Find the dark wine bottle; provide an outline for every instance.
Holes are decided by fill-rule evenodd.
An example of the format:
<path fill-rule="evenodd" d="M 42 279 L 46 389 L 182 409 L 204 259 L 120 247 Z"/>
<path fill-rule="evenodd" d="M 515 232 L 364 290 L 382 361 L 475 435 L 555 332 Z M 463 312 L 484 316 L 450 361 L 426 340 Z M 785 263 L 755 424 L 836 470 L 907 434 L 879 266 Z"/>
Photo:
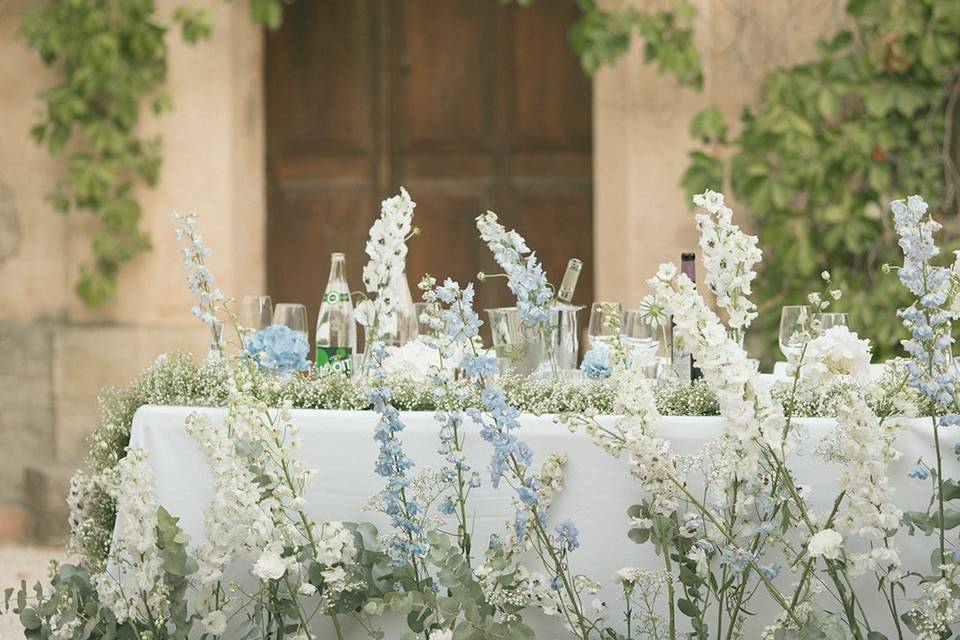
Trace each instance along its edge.
<path fill-rule="evenodd" d="M 681 272 L 687 276 L 693 283 L 696 283 L 695 253 L 689 252 L 685 252 L 681 254 Z M 690 359 L 690 379 L 695 380 L 703 377 L 701 369 L 697 367 L 692 355 L 688 350 L 684 350 L 684 356 Z"/>

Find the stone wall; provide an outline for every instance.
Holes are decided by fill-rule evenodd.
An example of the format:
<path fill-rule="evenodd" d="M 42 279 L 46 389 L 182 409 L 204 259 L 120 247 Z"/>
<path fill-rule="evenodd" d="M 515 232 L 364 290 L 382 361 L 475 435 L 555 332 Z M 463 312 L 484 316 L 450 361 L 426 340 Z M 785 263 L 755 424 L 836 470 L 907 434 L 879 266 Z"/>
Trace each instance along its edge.
<path fill-rule="evenodd" d="M 687 153 L 698 144 L 690 138 L 689 123 L 694 114 L 713 103 L 721 108 L 729 125 L 737 124 L 743 105 L 755 101 L 764 73 L 776 67 L 808 60 L 814 55 L 816 39 L 832 35 L 844 21 L 844 0 L 693 0 L 699 12 L 694 31 L 703 61 L 705 82 L 701 93 L 678 85 L 672 78 L 661 76 L 653 65 L 644 64 L 641 47 L 637 46 L 615 67 L 602 70 L 596 77 L 594 96 L 594 159 L 596 294 L 598 299 L 623 301 L 626 306 L 635 306 L 648 290 L 645 281 L 662 261 L 679 261 L 679 253 L 696 249 L 696 233 L 680 180 L 688 164 Z M 632 5 L 642 9 L 656 5 L 649 0 L 610 0 L 604 4 L 611 7 Z"/>
<path fill-rule="evenodd" d="M 21 492 L 25 466 L 77 462 L 87 449 L 84 440 L 98 422 L 97 394 L 101 388 L 126 384 L 163 350 L 187 349 L 203 355 L 209 338 L 189 313 L 191 304 L 169 218 L 171 210 L 200 213 L 202 229 L 214 252 L 209 265 L 226 291 L 259 293 L 265 285 L 264 137 L 262 95 L 262 35 L 249 19 L 247 3 L 226 3 L 221 0 L 193 0 L 193 4 L 207 6 L 213 14 L 213 40 L 190 48 L 173 29 L 170 34 L 169 86 L 174 99 L 174 111 L 155 120 L 145 112 L 142 132 L 163 135 L 164 167 L 156 189 L 140 188 L 139 197 L 154 248 L 123 269 L 117 298 L 100 309 L 88 310 L 71 290 L 79 267 L 89 259 L 89 233 L 95 223 L 87 213 L 56 214 L 44 199 L 65 165 L 34 145 L 27 133 L 42 105 L 35 94 L 57 79 L 15 35 L 22 9 L 36 2 L 17 0 L 0 4 L 0 141 L 0 259 L 0 448 L 6 461 L 0 467 L 0 496 Z M 179 1 L 160 0 L 160 15 L 169 18 Z"/>

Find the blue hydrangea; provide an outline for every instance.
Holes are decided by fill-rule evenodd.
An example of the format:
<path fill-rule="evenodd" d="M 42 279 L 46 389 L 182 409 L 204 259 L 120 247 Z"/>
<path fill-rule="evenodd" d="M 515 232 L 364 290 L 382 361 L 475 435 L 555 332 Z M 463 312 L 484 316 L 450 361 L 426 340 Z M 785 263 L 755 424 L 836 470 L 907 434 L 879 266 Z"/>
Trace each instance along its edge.
<path fill-rule="evenodd" d="M 590 350 L 586 353 L 580 367 L 586 377 L 592 380 L 607 380 L 612 374 L 612 369 L 610 361 L 610 352 L 604 345 L 598 345 Z"/>
<path fill-rule="evenodd" d="M 262 368 L 270 370 L 283 374 L 306 370 L 311 366 L 307 357 L 309 350 L 309 344 L 306 336 L 283 325 L 272 325 L 247 337 L 245 341 L 245 354 L 252 359 Z"/>

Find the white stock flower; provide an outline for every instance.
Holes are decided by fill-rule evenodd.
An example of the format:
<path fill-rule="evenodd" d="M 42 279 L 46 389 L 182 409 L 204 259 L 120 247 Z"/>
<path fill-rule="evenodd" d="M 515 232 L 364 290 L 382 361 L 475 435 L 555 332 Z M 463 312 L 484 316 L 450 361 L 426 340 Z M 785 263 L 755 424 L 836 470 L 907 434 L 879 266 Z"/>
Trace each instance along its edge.
<path fill-rule="evenodd" d="M 119 542 L 112 550 L 107 570 L 93 575 L 92 581 L 102 604 L 113 611 L 120 623 L 129 618 L 141 621 L 150 620 L 150 616 L 162 616 L 170 609 L 170 598 L 164 577 L 164 561 L 159 549 L 157 536 L 158 520 L 152 469 L 147 461 L 147 452 L 142 449 L 131 449 L 114 467 L 103 472 L 99 480 L 103 490 L 115 500 L 117 517 L 116 538 Z"/>
<path fill-rule="evenodd" d="M 267 548 L 261 555 L 254 564 L 251 572 L 262 581 L 276 580 L 281 578 L 286 572 L 287 564 L 277 551 L 271 548 Z"/>
<path fill-rule="evenodd" d="M 215 610 L 210 612 L 201 619 L 202 626 L 206 632 L 216 636 L 222 635 L 226 629 L 227 617 L 221 610 Z"/>
<path fill-rule="evenodd" d="M 449 629 L 437 629 L 430 632 L 428 640 L 453 640 L 453 631 Z"/>
<path fill-rule="evenodd" d="M 832 529 L 823 529 L 811 537 L 808 542 L 808 552 L 810 556 L 814 558 L 821 557 L 825 559 L 832 560 L 839 558 L 843 542 L 843 536 L 839 533 Z"/>

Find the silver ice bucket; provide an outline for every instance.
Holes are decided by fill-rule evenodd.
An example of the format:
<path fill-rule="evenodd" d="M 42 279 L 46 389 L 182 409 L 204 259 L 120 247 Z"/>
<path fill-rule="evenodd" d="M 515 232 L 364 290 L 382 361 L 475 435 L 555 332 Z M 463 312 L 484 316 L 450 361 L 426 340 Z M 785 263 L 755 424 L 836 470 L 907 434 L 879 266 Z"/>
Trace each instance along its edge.
<path fill-rule="evenodd" d="M 550 309 L 550 331 L 525 325 L 515 307 L 488 309 L 494 349 L 499 359 L 509 360 L 508 372 L 524 375 L 534 374 L 548 376 L 553 373 L 549 357 L 551 349 L 556 355 L 556 362 L 559 370 L 575 369 L 578 365 L 580 324 L 580 314 L 583 306 L 561 305 Z"/>

